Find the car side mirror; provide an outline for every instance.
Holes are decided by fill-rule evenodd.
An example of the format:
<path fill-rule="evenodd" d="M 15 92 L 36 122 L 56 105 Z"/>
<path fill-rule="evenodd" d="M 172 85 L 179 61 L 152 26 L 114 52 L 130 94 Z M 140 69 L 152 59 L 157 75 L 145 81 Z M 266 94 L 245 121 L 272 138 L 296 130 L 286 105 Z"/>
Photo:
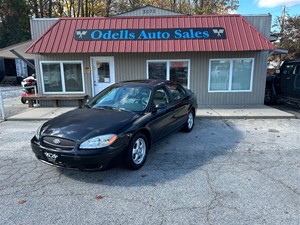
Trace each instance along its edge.
<path fill-rule="evenodd" d="M 166 106 L 167 105 L 162 102 L 156 105 L 155 106 L 156 111 L 157 110 L 164 109 Z"/>

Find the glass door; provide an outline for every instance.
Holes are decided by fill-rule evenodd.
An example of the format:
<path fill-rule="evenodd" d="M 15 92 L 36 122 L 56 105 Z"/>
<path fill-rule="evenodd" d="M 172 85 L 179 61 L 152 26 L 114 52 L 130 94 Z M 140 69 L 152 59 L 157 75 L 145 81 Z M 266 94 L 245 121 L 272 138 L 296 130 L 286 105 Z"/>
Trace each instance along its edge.
<path fill-rule="evenodd" d="M 114 57 L 91 57 L 92 63 L 93 82 L 94 88 L 94 95 L 95 95 L 110 85 L 115 83 L 114 61 Z"/>

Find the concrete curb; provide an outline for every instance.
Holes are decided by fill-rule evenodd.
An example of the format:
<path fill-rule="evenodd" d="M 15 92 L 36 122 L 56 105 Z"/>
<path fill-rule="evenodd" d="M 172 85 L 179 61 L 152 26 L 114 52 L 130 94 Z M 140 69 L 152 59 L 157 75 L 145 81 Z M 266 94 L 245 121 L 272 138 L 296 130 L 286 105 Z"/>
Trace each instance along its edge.
<path fill-rule="evenodd" d="M 296 119 L 296 117 L 294 115 L 290 116 L 200 116 L 196 115 L 196 118 L 199 119 L 245 119 L 243 120 L 250 119 Z"/>
<path fill-rule="evenodd" d="M 233 106 L 227 105 L 229 106 L 200 106 L 198 110 L 197 108 L 196 116 L 199 118 L 211 118 L 232 119 L 295 119 L 296 117 L 295 115 L 264 105 L 260 105 L 238 106 Z"/>
<path fill-rule="evenodd" d="M 295 115 L 282 111 L 277 109 L 262 105 L 258 105 L 256 106 L 210 106 L 200 107 L 196 112 L 196 118 L 199 119 L 296 119 Z M 35 108 L 31 108 L 21 112 L 19 114 L 8 117 L 5 121 L 45 121 L 53 118 L 59 115 L 69 111 L 75 109 L 75 107 L 68 107 L 50 108 L 39 107 Z"/>
<path fill-rule="evenodd" d="M 51 107 L 39 107 L 35 108 L 30 108 L 30 110 L 27 110 L 20 113 L 16 115 L 11 116 L 6 119 L 8 121 L 45 121 L 53 118 L 64 113 L 72 110 L 76 108 L 77 107 L 61 107 L 57 108 Z"/>

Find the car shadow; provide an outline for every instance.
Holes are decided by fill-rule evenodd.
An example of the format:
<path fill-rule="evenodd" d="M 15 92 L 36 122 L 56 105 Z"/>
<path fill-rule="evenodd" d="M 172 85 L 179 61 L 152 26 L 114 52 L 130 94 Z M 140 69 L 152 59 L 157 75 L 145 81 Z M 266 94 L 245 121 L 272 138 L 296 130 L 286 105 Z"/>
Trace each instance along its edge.
<path fill-rule="evenodd" d="M 147 161 L 141 169 L 136 171 L 132 171 L 120 166 L 105 171 L 93 172 L 88 172 L 74 171 L 63 169 L 57 169 L 63 176 L 83 182 L 90 183 L 101 183 L 101 185 L 116 186 L 132 186 L 155 185 L 159 183 L 163 183 L 171 181 L 187 175 L 195 170 L 201 169 L 205 170 L 205 165 L 212 163 L 221 163 L 227 161 L 235 147 L 242 139 L 242 133 L 230 121 L 219 119 L 196 119 L 193 131 L 189 133 L 178 132 L 171 135 L 152 147 L 148 155 Z"/>
<path fill-rule="evenodd" d="M 289 104 L 281 102 L 282 103 L 278 103 L 273 105 L 267 105 L 270 107 L 286 112 L 294 115 L 296 117 L 294 118 L 300 119 L 300 105 L 293 104 Z"/>

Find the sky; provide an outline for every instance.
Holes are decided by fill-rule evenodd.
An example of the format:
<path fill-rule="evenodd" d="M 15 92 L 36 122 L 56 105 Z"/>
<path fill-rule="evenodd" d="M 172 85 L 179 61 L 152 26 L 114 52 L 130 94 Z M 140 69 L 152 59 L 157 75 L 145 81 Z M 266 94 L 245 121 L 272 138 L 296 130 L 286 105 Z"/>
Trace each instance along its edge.
<path fill-rule="evenodd" d="M 272 18 L 276 16 L 281 16 L 283 6 L 286 6 L 286 12 L 291 16 L 300 15 L 300 0 L 239 0 L 240 5 L 237 11 L 238 14 L 266 14 L 270 13 L 272 16 Z"/>
<path fill-rule="evenodd" d="M 272 23 L 273 25 L 277 17 L 282 15 L 282 9 L 284 5 L 286 8 L 285 13 L 286 11 L 286 15 L 293 16 L 300 16 L 300 0 L 239 0 L 240 7 L 239 5 L 239 7 L 235 13 L 242 14 L 242 15 L 253 14 L 266 14 L 270 13 L 272 16 Z M 279 29 L 274 27 L 272 30 L 275 29 Z"/>

